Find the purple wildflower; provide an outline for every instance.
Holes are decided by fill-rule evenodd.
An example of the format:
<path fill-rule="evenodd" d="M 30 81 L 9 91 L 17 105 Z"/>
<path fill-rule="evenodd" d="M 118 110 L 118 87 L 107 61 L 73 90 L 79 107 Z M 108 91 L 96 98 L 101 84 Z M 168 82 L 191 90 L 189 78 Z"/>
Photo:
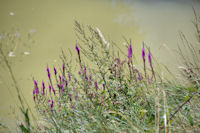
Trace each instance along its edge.
<path fill-rule="evenodd" d="M 49 85 L 49 92 L 51 95 L 51 85 Z"/>
<path fill-rule="evenodd" d="M 45 110 L 43 108 L 42 112 L 45 113 Z"/>
<path fill-rule="evenodd" d="M 52 110 L 54 103 L 52 99 L 50 102 L 50 109 L 52 112 Z"/>
<path fill-rule="evenodd" d="M 84 74 L 86 74 L 86 67 L 84 65 Z"/>
<path fill-rule="evenodd" d="M 89 80 L 87 76 L 84 78 L 88 81 Z"/>
<path fill-rule="evenodd" d="M 71 105 L 71 109 L 74 109 L 76 107 L 73 105 Z"/>
<path fill-rule="evenodd" d="M 57 71 L 55 67 L 54 68 L 54 74 L 57 75 Z"/>
<path fill-rule="evenodd" d="M 55 89 L 53 87 L 52 90 L 55 96 Z"/>
<path fill-rule="evenodd" d="M 130 58 L 132 57 L 132 45 L 130 44 L 128 49 L 127 52 L 127 57 Z"/>
<path fill-rule="evenodd" d="M 152 64 L 151 53 L 149 51 L 148 56 L 149 65 L 152 66 Z"/>
<path fill-rule="evenodd" d="M 105 89 L 105 84 L 104 83 L 102 84 L 104 91 Z"/>
<path fill-rule="evenodd" d="M 80 53 L 79 49 L 77 45 L 75 45 L 75 48 L 78 54 L 79 56 L 80 54 Z"/>
<path fill-rule="evenodd" d="M 50 79 L 50 73 L 48 65 L 46 69 L 48 78 Z"/>
<path fill-rule="evenodd" d="M 62 68 L 63 74 L 65 70 L 65 64 L 63 62 Z"/>
<path fill-rule="evenodd" d="M 68 86 L 68 83 L 66 79 L 65 82 L 65 86 Z"/>
<path fill-rule="evenodd" d="M 141 53 L 141 54 L 143 61 L 144 63 L 145 61 L 145 51 L 143 47 Z"/>
<path fill-rule="evenodd" d="M 78 71 L 78 74 L 81 75 L 81 71 Z"/>
<path fill-rule="evenodd" d="M 35 94 L 35 90 L 34 88 L 32 92 L 33 94 L 34 96 Z"/>
<path fill-rule="evenodd" d="M 138 80 L 140 80 L 140 82 L 143 78 L 142 75 L 139 74 L 138 76 Z"/>
<path fill-rule="evenodd" d="M 97 81 L 94 82 L 95 88 L 97 91 L 98 89 Z"/>
<path fill-rule="evenodd" d="M 33 80 L 35 86 L 37 86 L 37 81 Z"/>

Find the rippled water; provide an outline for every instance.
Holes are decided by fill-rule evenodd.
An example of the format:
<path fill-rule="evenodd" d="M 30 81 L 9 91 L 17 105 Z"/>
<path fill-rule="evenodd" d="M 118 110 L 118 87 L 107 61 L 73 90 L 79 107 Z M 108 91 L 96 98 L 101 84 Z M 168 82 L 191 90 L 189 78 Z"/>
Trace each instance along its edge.
<path fill-rule="evenodd" d="M 124 41 L 123 36 L 132 40 L 133 44 L 136 49 L 140 48 L 142 41 L 145 41 L 151 48 L 153 52 L 161 62 L 166 64 L 173 69 L 177 67 L 174 55 L 169 52 L 166 46 L 170 49 L 176 49 L 179 38 L 178 33 L 180 30 L 184 32 L 192 42 L 195 42 L 193 31 L 194 30 L 192 22 L 194 17 L 192 7 L 193 5 L 200 14 L 200 8 L 198 0 L 194 1 L 180 0 L 171 1 L 163 0 L 110 0 L 19 0 L 15 1 L 11 0 L 0 0 L 0 38 L 1 40 L 5 38 L 1 33 L 10 32 L 14 34 L 17 39 L 12 43 L 26 46 L 22 49 L 16 48 L 15 53 L 8 53 L 13 62 L 14 72 L 25 96 L 30 105 L 33 105 L 31 90 L 32 90 L 32 79 L 33 75 L 37 79 L 45 79 L 46 74 L 45 69 L 47 64 L 50 66 L 59 62 L 59 56 L 61 49 L 65 50 L 69 49 L 74 50 L 74 44 L 76 43 L 76 39 L 73 28 L 73 22 L 76 20 L 85 25 L 89 24 L 100 29 L 108 40 L 111 39 L 118 43 L 119 47 L 122 47 Z M 4 68 L 0 75 L 0 86 L 1 90 L 0 97 L 0 120 L 10 125 L 15 125 L 13 114 L 13 110 L 16 99 L 15 92 Z M 140 56 L 140 51 L 136 51 Z M 9 90 L 11 91 L 12 95 L 10 94 Z"/>

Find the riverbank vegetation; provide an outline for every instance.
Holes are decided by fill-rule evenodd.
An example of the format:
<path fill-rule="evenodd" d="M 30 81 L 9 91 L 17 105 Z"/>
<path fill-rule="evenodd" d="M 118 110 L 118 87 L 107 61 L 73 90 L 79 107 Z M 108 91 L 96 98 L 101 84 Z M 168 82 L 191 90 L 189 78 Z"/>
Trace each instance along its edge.
<path fill-rule="evenodd" d="M 46 67 L 47 80 L 43 81 L 38 81 L 36 76 L 33 80 L 33 99 L 35 103 L 35 107 L 39 116 L 39 121 L 36 125 L 29 120 L 28 108 L 24 107 L 20 92 L 18 95 L 21 103 L 20 108 L 25 117 L 25 121 L 18 126 L 22 132 L 113 132 L 192 132 L 196 132 L 200 131 L 200 102 L 199 104 L 200 96 L 199 80 L 200 76 L 200 66 L 199 62 L 200 58 L 200 20 L 199 16 L 195 13 L 194 25 L 196 30 L 197 44 L 191 44 L 183 33 L 180 33 L 180 38 L 183 40 L 178 49 L 179 57 L 182 63 L 179 70 L 183 77 L 184 83 L 167 80 L 157 71 L 158 66 L 149 47 L 144 42 L 141 46 L 141 56 L 135 55 L 133 47 L 134 41 L 126 40 L 125 51 L 119 49 L 115 43 L 106 39 L 98 28 L 94 28 L 90 26 L 84 26 L 76 21 L 74 26 L 77 37 L 77 42 L 74 46 L 74 49 L 70 51 L 63 50 L 61 58 L 62 62 L 61 67 L 49 66 Z M 1 57 L 7 63 L 3 53 L 0 49 Z M 8 66 L 9 72 L 14 82 L 15 80 Z M 71 56 L 66 56 L 66 52 L 71 53 Z M 16 90 L 20 87 L 15 86 Z"/>

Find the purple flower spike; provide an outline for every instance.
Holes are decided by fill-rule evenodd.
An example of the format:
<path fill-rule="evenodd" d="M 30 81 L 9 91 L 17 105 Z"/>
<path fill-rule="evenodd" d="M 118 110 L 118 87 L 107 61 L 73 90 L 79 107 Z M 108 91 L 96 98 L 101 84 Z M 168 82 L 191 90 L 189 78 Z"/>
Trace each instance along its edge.
<path fill-rule="evenodd" d="M 127 52 L 127 57 L 130 58 L 132 57 L 132 45 L 130 44 L 128 49 Z"/>
<path fill-rule="evenodd" d="M 81 71 L 78 71 L 78 74 L 81 75 Z"/>
<path fill-rule="evenodd" d="M 80 54 L 80 53 L 79 49 L 77 45 L 75 45 L 75 48 L 78 54 L 79 56 Z"/>
<path fill-rule="evenodd" d="M 149 65 L 152 66 L 152 64 L 151 53 L 149 51 L 148 56 Z"/>
<path fill-rule="evenodd" d="M 46 69 L 48 78 L 50 79 L 50 73 L 48 65 Z"/>
<path fill-rule="evenodd" d="M 84 74 L 86 74 L 86 67 L 84 65 Z"/>
<path fill-rule="evenodd" d="M 45 84 L 43 80 L 42 82 L 42 88 L 44 91 L 45 88 Z"/>
<path fill-rule="evenodd" d="M 63 62 L 62 68 L 63 74 L 65 69 L 65 64 Z"/>
<path fill-rule="evenodd" d="M 54 74 L 57 75 L 57 71 L 55 67 L 54 68 Z"/>
<path fill-rule="evenodd" d="M 54 103 L 52 99 L 50 102 L 50 109 L 52 112 L 52 110 Z"/>
<path fill-rule="evenodd" d="M 97 81 L 94 82 L 95 88 L 97 91 L 98 89 Z"/>
<path fill-rule="evenodd" d="M 51 85 L 49 85 L 49 92 L 51 95 Z"/>
<path fill-rule="evenodd" d="M 35 80 L 33 80 L 35 86 L 37 86 L 37 81 Z"/>
<path fill-rule="evenodd" d="M 145 51 L 143 47 L 141 53 L 142 51 L 141 55 L 144 63 L 145 61 Z"/>
<path fill-rule="evenodd" d="M 139 74 L 138 76 L 138 80 L 140 80 L 140 82 L 143 78 L 142 75 Z"/>
<path fill-rule="evenodd" d="M 53 87 L 52 90 L 55 96 L 55 89 Z"/>
<path fill-rule="evenodd" d="M 102 85 L 105 90 L 105 84 L 103 83 Z"/>
<path fill-rule="evenodd" d="M 32 92 L 33 94 L 34 96 L 36 92 L 35 93 L 35 89 L 34 88 Z"/>

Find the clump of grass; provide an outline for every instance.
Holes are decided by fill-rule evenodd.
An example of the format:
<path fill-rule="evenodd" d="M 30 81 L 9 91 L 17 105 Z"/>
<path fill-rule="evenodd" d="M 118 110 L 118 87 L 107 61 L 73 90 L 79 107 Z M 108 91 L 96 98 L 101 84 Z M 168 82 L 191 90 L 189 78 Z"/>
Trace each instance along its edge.
<path fill-rule="evenodd" d="M 141 56 L 141 60 L 142 64 L 136 64 L 136 59 L 132 47 L 132 43 L 127 41 L 126 48 L 127 52 L 121 51 L 114 42 L 106 40 L 101 32 L 98 28 L 94 28 L 90 26 L 85 27 L 75 20 L 75 29 L 78 40 L 73 53 L 76 54 L 75 59 L 67 57 L 63 50 L 61 58 L 63 63 L 61 67 L 51 67 L 47 66 L 46 70 L 48 80 L 41 82 L 34 80 L 33 95 L 33 99 L 35 102 L 35 106 L 41 118 L 40 123 L 36 131 L 39 132 L 99 132 L 158 132 L 196 132 L 200 131 L 200 127 L 199 123 L 200 119 L 199 109 L 200 105 L 198 101 L 199 99 L 199 63 L 198 65 L 199 56 L 195 48 L 190 44 L 181 32 L 181 37 L 186 44 L 184 46 L 189 48 L 193 61 L 184 55 L 179 47 L 181 57 L 184 66 L 181 72 L 190 84 L 175 84 L 171 82 L 161 80 L 160 76 L 157 72 L 150 48 L 142 43 Z M 199 29 L 199 20 L 196 15 L 195 23 L 195 27 Z"/>

